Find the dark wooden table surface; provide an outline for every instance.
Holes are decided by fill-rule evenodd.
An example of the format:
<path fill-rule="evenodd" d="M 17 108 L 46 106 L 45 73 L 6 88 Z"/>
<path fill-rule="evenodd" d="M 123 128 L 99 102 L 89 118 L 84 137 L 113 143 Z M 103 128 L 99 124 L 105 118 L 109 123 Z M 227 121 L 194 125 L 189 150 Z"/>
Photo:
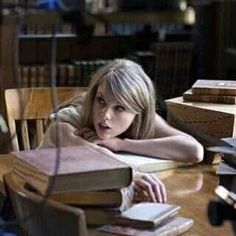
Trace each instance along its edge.
<path fill-rule="evenodd" d="M 163 178 L 163 182 L 166 184 L 168 196 L 168 203 L 181 205 L 180 215 L 186 217 L 192 218 L 194 220 L 194 224 L 193 228 L 189 232 L 183 235 L 190 236 L 196 235 L 201 236 L 230 236 L 234 234 L 231 228 L 231 222 L 227 221 L 220 227 L 215 227 L 210 225 L 208 218 L 207 212 L 209 201 L 217 198 L 215 194 L 214 195 L 214 190 L 218 184 L 218 177 L 216 174 L 216 166 L 212 165 L 201 164 L 190 167 L 183 167 L 167 171 L 157 174 L 161 178 Z"/>

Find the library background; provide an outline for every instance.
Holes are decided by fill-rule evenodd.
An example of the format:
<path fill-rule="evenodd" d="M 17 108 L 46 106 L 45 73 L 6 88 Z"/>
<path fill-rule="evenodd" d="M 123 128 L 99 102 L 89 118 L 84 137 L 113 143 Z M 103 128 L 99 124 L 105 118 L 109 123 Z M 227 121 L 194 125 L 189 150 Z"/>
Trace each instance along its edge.
<path fill-rule="evenodd" d="M 64 8 L 55 3 L 58 1 L 48 1 L 26 0 L 3 0 L 1 8 L 0 35 L 0 115 L 6 120 L 6 111 L 4 97 L 4 90 L 11 88 L 40 87 L 70 87 L 87 86 L 92 73 L 100 66 L 115 58 L 128 58 L 139 62 L 154 82 L 158 96 L 157 111 L 166 118 L 165 100 L 182 95 L 198 79 L 229 79 L 234 80 L 236 73 L 236 34 L 234 30 L 236 26 L 236 18 L 234 12 L 236 8 L 236 2 L 232 1 L 190 0 L 90 0 L 64 1 Z M 6 152 L 7 147 L 3 146 L 0 152 Z M 0 136 L 4 136 L 3 131 Z"/>

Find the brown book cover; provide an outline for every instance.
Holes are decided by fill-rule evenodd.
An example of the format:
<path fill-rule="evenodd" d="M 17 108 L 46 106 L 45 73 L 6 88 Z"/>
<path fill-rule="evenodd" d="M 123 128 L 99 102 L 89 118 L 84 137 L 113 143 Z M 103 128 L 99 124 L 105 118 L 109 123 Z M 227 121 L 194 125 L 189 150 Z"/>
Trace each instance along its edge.
<path fill-rule="evenodd" d="M 94 227 L 94 226 L 98 227 L 99 226 L 110 224 L 114 224 L 116 215 L 121 213 L 121 212 L 119 208 L 115 208 L 97 207 L 80 207 L 84 212 L 86 217 L 86 221 L 87 225 Z"/>
<path fill-rule="evenodd" d="M 236 104 L 236 96 L 219 95 L 211 94 L 194 94 L 191 89 L 189 90 L 188 90 L 183 93 L 183 97 L 184 101 L 197 102 L 209 102 L 213 103 L 230 104 Z"/>
<path fill-rule="evenodd" d="M 174 216 L 179 212 L 180 206 L 177 205 L 165 204 L 146 202 L 141 202 L 143 203 L 134 204 L 133 206 L 126 210 L 116 217 L 115 222 L 116 224 L 121 225 L 129 226 L 139 228 L 154 228 L 162 224 L 168 219 Z"/>
<path fill-rule="evenodd" d="M 100 190 L 119 188 L 127 186 L 132 182 L 132 169 L 125 164 L 115 159 L 101 148 L 95 146 L 81 145 L 83 146 L 63 147 L 59 149 L 54 148 L 37 150 L 14 152 L 12 153 L 14 157 L 14 161 L 12 173 L 31 185 L 42 194 L 45 194 L 48 188 L 49 184 L 53 184 L 52 193 L 61 192 Z M 57 164 L 59 160 L 59 164 L 56 174 L 55 172 Z"/>
<path fill-rule="evenodd" d="M 93 206 L 114 207 L 120 207 L 122 203 L 122 194 L 120 190 L 121 189 L 113 189 L 111 190 L 90 191 L 82 192 L 73 192 L 57 193 L 50 196 L 50 200 L 51 199 L 61 202 L 65 204 L 71 204 L 79 206 Z"/>
<path fill-rule="evenodd" d="M 223 95 L 227 95 L 236 96 L 236 81 L 228 80 L 197 80 L 192 86 L 192 92 L 195 94 L 208 94 Z"/>
<path fill-rule="evenodd" d="M 130 227 L 121 226 L 115 225 L 105 225 L 97 229 L 101 232 L 106 232 L 106 235 L 117 235 L 138 236 L 174 236 L 181 235 L 191 229 L 194 223 L 192 219 L 183 217 L 174 217 L 167 222 L 163 225 L 159 227 L 152 229 L 141 229 Z M 98 235 L 100 235 L 99 232 Z"/>

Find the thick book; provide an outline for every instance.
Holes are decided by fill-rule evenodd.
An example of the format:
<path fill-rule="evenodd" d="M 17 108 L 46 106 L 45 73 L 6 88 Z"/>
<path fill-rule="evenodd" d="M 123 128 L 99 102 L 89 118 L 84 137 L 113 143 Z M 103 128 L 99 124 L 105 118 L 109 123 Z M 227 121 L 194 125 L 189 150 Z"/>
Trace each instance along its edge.
<path fill-rule="evenodd" d="M 207 148 L 208 150 L 212 152 L 219 153 L 221 154 L 223 160 L 230 165 L 232 165 L 235 169 L 236 167 L 236 138 L 232 137 L 228 138 L 222 138 L 219 142 L 219 144 L 215 146 L 211 146 Z"/>
<path fill-rule="evenodd" d="M 154 158 L 147 156 L 130 153 L 124 152 L 119 152 L 115 154 L 115 157 L 119 160 L 128 165 L 137 171 L 142 172 L 151 173 L 155 172 L 174 168 L 185 165 L 190 165 L 191 163 L 180 162 L 172 160 L 163 159 L 159 158 Z"/>
<path fill-rule="evenodd" d="M 227 95 L 236 96 L 236 81 L 228 80 L 197 80 L 192 86 L 192 92 L 195 94 L 208 94 L 223 95 Z"/>
<path fill-rule="evenodd" d="M 235 189 L 236 173 L 236 168 L 228 163 L 222 160 L 218 166 L 216 173 L 219 177 L 219 184 L 229 189 Z"/>
<path fill-rule="evenodd" d="M 121 212 L 119 208 L 114 208 L 96 207 L 80 207 L 84 212 L 86 217 L 86 221 L 87 225 L 92 226 L 92 227 L 96 226 L 96 227 L 108 224 L 114 224 L 116 215 L 120 214 Z"/>
<path fill-rule="evenodd" d="M 236 172 L 236 138 L 222 138 L 220 144 L 222 146 L 215 146 L 209 147 L 210 150 L 216 152 L 221 153 L 222 157 L 222 159 L 219 164 L 217 168 L 216 173 L 219 177 L 219 184 L 225 187 L 230 189 L 235 188 Z"/>
<path fill-rule="evenodd" d="M 162 224 L 166 221 L 174 216 L 179 212 L 180 208 L 181 207 L 177 205 L 165 204 L 157 203 L 145 202 L 141 202 L 143 203 L 134 204 L 133 206 L 122 212 L 118 215 L 117 216 L 115 220 L 115 224 L 120 225 L 129 226 L 139 228 L 154 228 Z"/>
<path fill-rule="evenodd" d="M 219 95 L 213 94 L 196 94 L 192 92 L 192 89 L 189 89 L 183 93 L 183 97 L 184 101 L 197 102 L 202 102 L 226 104 L 236 104 L 236 96 Z"/>
<path fill-rule="evenodd" d="M 65 192 L 99 190 L 122 188 L 129 185 L 132 180 L 132 169 L 127 165 L 113 158 L 113 156 L 108 154 L 108 152 L 104 152 L 101 148 L 95 146 L 81 145 L 83 146 L 63 147 L 59 149 L 54 148 L 37 150 L 14 152 L 12 153 L 14 157 L 14 162 L 12 170 L 12 174 L 22 179 L 27 183 L 31 185 L 42 194 L 47 193 L 48 186 L 53 186 L 50 193 Z"/>
<path fill-rule="evenodd" d="M 163 225 L 159 227 L 152 229 L 141 229 L 116 225 L 105 225 L 97 229 L 99 231 L 103 234 L 100 234 L 104 236 L 103 232 L 107 233 L 105 235 L 117 235 L 138 236 L 176 236 L 181 235 L 191 229 L 194 223 L 193 219 L 182 217 L 174 217 L 167 222 Z M 97 234 L 100 235 L 99 233 Z"/>
<path fill-rule="evenodd" d="M 65 204 L 71 204 L 82 207 L 85 206 L 90 206 L 111 207 L 120 207 L 122 203 L 122 194 L 120 189 L 114 189 L 110 190 L 105 190 L 78 192 L 71 192 L 57 193 L 50 195 L 50 199 L 61 202 Z"/>

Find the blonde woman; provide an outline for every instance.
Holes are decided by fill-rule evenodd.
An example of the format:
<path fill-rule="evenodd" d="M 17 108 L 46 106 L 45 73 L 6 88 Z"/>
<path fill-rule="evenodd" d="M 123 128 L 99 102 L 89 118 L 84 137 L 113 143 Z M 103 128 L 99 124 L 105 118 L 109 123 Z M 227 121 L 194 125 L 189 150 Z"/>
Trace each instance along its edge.
<path fill-rule="evenodd" d="M 155 157 L 186 162 L 200 162 L 203 158 L 203 147 L 193 137 L 182 132 L 168 125 L 155 111 L 156 103 L 155 92 L 151 80 L 143 70 L 140 65 L 132 61 L 124 59 L 116 59 L 107 65 L 101 68 L 93 75 L 87 92 L 83 100 L 79 97 L 75 98 L 71 101 L 71 105 L 60 110 L 57 114 L 60 122 L 52 122 L 47 131 L 44 139 L 41 148 L 55 146 L 56 131 L 59 126 L 62 136 L 61 145 L 66 146 L 79 145 L 90 142 L 112 151 L 123 151 Z M 147 175 L 135 175 L 134 182 L 134 187 L 137 199 L 148 200 L 156 202 L 166 202 L 166 192 L 164 184 L 153 175 L 145 174 Z"/>

